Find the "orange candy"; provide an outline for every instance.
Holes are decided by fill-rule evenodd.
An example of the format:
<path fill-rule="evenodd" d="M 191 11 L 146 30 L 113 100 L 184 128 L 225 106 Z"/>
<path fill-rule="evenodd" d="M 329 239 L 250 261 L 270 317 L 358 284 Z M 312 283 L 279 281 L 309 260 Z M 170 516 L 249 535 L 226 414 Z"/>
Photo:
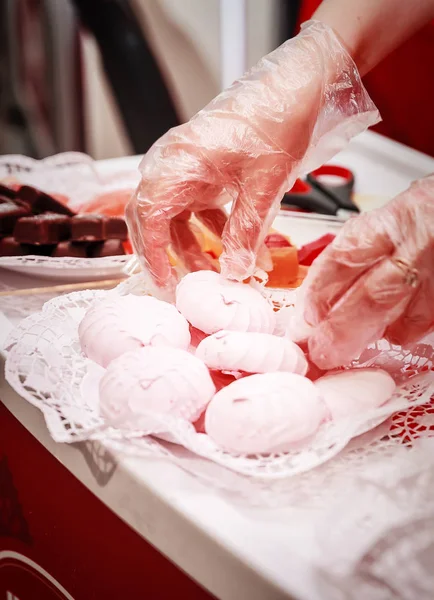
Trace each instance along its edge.
<path fill-rule="evenodd" d="M 269 250 L 273 265 L 273 269 L 269 274 L 268 286 L 273 287 L 284 288 L 291 287 L 292 282 L 297 279 L 299 270 L 297 249 L 291 246 L 290 247 L 270 248 Z"/>
<path fill-rule="evenodd" d="M 273 269 L 269 274 L 268 287 L 277 288 L 295 288 L 300 286 L 307 274 L 309 268 L 298 263 L 298 252 L 296 247 L 291 246 L 288 238 L 277 232 L 272 231 L 267 237 L 265 242 L 268 248 L 273 264 Z M 215 267 L 218 271 L 218 258 L 220 257 L 222 250 L 221 240 L 206 230 L 206 228 L 198 226 L 198 238 L 202 251 L 208 253 L 215 261 Z M 169 251 L 169 259 L 172 266 L 176 266 L 177 260 L 175 255 Z M 130 242 L 125 242 L 124 247 L 127 253 L 133 252 Z M 90 210 L 90 205 L 86 211 Z"/>
<path fill-rule="evenodd" d="M 123 217 L 125 212 L 125 208 L 133 193 L 133 190 L 128 189 L 126 190 L 116 190 L 111 192 L 107 192 L 97 196 L 91 200 L 88 204 L 84 205 L 80 208 L 80 212 L 90 214 L 103 214 L 107 216 L 119 217 Z"/>
<path fill-rule="evenodd" d="M 202 251 L 208 253 L 213 259 L 218 259 L 222 253 L 222 249 L 223 250 L 221 241 L 218 237 L 208 233 L 204 230 L 202 230 L 203 238 L 201 241 L 201 245 Z"/>
<path fill-rule="evenodd" d="M 301 285 L 308 272 L 309 268 L 298 263 L 298 255 L 296 247 L 287 247 L 283 248 L 273 248 L 269 249 L 273 265 L 273 270 L 268 273 L 269 277 L 267 286 L 274 288 L 295 288 Z"/>
<path fill-rule="evenodd" d="M 305 278 L 308 272 L 309 267 L 304 266 L 300 265 L 298 270 L 297 277 L 293 282 L 290 282 L 289 288 L 295 288 L 300 286 Z"/>
<path fill-rule="evenodd" d="M 269 249 L 274 248 L 286 248 L 292 245 L 290 241 L 287 237 L 280 233 L 273 230 L 272 229 L 265 239 L 265 244 Z"/>
<path fill-rule="evenodd" d="M 266 238 L 265 243 L 269 250 L 273 265 L 273 269 L 269 274 L 269 280 L 266 286 L 278 288 L 292 288 L 299 287 L 307 274 L 308 268 L 303 266 L 299 265 L 297 248 L 291 245 L 290 239 L 272 229 Z M 219 258 L 222 251 L 221 241 L 213 235 L 208 233 L 207 230 L 201 227 L 201 237 L 200 242 L 203 251 L 208 253 L 214 258 Z"/>

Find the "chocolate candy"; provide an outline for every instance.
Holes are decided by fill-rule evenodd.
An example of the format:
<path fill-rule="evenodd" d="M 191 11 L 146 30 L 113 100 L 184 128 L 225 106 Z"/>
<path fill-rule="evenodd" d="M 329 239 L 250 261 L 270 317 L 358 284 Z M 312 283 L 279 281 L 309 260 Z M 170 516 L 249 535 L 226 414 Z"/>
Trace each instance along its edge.
<path fill-rule="evenodd" d="M 28 254 L 26 247 L 20 244 L 11 236 L 0 239 L 0 256 L 20 256 Z"/>
<path fill-rule="evenodd" d="M 121 218 L 117 217 L 106 217 L 106 236 L 107 240 L 113 239 L 118 240 L 122 240 L 124 241 L 128 239 L 128 229 L 125 220 Z"/>
<path fill-rule="evenodd" d="M 0 256 L 20 256 L 32 254 L 59 257 L 87 258 L 116 256 L 126 254 L 122 241 L 129 239 L 126 221 L 121 218 L 87 214 L 76 215 L 70 208 L 55 198 L 31 186 L 23 185 L 16 190 L 0 184 Z"/>
<path fill-rule="evenodd" d="M 93 245 L 89 248 L 89 257 L 93 258 L 102 257 L 116 256 L 125 254 L 125 250 L 123 246 L 122 241 L 118 239 L 110 239 L 100 243 Z"/>
<path fill-rule="evenodd" d="M 88 244 L 84 243 L 77 243 L 69 241 L 63 241 L 58 244 L 54 251 L 52 255 L 54 257 L 65 257 L 84 258 L 88 258 Z"/>
<path fill-rule="evenodd" d="M 56 246 L 52 244 L 23 244 L 27 250 L 26 254 L 30 255 L 45 256 L 52 256 L 54 250 L 55 250 Z"/>
<path fill-rule="evenodd" d="M 77 214 L 64 204 L 51 196 L 30 186 L 21 186 L 17 193 L 16 198 L 29 205 L 33 213 L 41 213 L 50 212 L 70 216 Z"/>
<path fill-rule="evenodd" d="M 105 217 L 102 215 L 94 215 L 91 214 L 87 215 L 77 215 L 71 219 L 71 239 L 74 241 L 101 241 L 105 239 Z"/>
<path fill-rule="evenodd" d="M 14 229 L 14 236 L 17 242 L 22 243 L 41 245 L 48 244 L 54 244 L 69 238 L 70 232 L 70 218 L 66 216 L 52 213 L 45 213 L 40 215 L 24 217 L 18 220 Z"/>
<path fill-rule="evenodd" d="M 2 184 L 0 184 L 0 195 L 9 199 L 12 200 L 16 198 L 16 191 L 9 187 Z"/>
<path fill-rule="evenodd" d="M 50 256 L 53 251 L 53 245 L 40 245 L 20 244 L 11 236 L 0 239 L 0 256 L 9 257 L 13 256 L 36 255 Z"/>
<path fill-rule="evenodd" d="M 11 201 L 12 202 L 4 202 L 0 204 L 0 237 L 10 235 L 13 231 L 17 221 L 21 217 L 23 217 L 29 214 L 28 209 L 22 206 L 19 206 Z"/>
<path fill-rule="evenodd" d="M 0 195 L 0 204 L 12 204 L 12 205 L 21 207 L 25 210 L 25 214 L 30 214 L 31 210 L 28 204 L 17 199 L 12 199 L 8 197 Z"/>
<path fill-rule="evenodd" d="M 102 215 L 84 214 L 75 216 L 71 220 L 71 239 L 74 241 L 87 241 L 91 242 L 102 241 L 109 239 L 127 239 L 128 233 L 127 227 L 125 222 L 122 218 L 108 217 Z"/>

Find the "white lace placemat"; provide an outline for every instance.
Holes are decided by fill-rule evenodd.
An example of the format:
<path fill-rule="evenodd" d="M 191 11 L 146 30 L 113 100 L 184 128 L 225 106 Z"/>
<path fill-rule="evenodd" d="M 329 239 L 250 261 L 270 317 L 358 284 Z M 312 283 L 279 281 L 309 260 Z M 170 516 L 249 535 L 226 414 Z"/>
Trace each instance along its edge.
<path fill-rule="evenodd" d="M 401 380 L 394 395 L 386 405 L 354 418 L 324 423 L 311 441 L 302 447 L 287 453 L 267 456 L 238 456 L 222 451 L 204 434 L 197 433 L 192 424 L 177 418 L 161 417 L 161 428 L 152 431 L 130 432 L 108 427 L 99 413 L 98 384 L 102 369 L 84 357 L 79 346 L 77 330 L 79 322 L 92 302 L 109 294 L 130 293 L 148 293 L 146 281 L 139 274 L 110 292 L 96 291 L 75 292 L 49 301 L 40 312 L 25 319 L 14 331 L 8 341 L 9 354 L 6 365 L 6 376 L 8 381 L 20 395 L 43 411 L 51 436 L 57 441 L 70 443 L 85 440 L 103 440 L 110 448 L 136 455 L 157 455 L 169 457 L 180 463 L 179 447 L 158 440 L 155 436 L 162 434 L 195 455 L 206 459 L 235 473 L 264 480 L 283 480 L 311 470 L 325 463 L 341 452 L 352 439 L 377 426 L 392 414 L 428 404 L 433 391 L 432 373 L 433 351 L 431 346 L 422 344 L 409 353 L 381 342 L 366 351 L 354 366 L 380 363 L 385 368 L 390 367 Z M 405 443 L 391 433 L 394 443 Z M 408 372 L 416 376 L 408 380 Z"/>

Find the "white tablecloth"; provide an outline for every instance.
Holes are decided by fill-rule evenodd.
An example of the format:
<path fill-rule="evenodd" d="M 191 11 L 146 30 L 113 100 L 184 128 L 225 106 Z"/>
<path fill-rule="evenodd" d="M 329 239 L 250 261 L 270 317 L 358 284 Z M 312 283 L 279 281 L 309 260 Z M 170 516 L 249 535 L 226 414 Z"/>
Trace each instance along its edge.
<path fill-rule="evenodd" d="M 378 460 L 367 481 L 349 480 L 342 490 L 342 498 L 330 498 L 326 504 L 293 507 L 283 506 L 274 509 L 255 507 L 221 493 L 189 475 L 175 465 L 157 460 L 110 456 L 117 465 L 108 479 L 95 476 L 99 469 L 89 469 L 89 459 L 97 465 L 100 459 L 97 446 L 83 444 L 81 454 L 66 445 L 57 444 L 50 439 L 40 412 L 19 398 L 2 378 L 0 385 L 0 399 L 33 435 L 98 497 L 157 548 L 219 598 L 255 600 L 293 598 L 308 600 L 347 598 L 371 599 L 372 589 L 363 586 L 375 577 L 368 553 L 382 552 L 384 562 L 377 558 L 378 577 L 404 579 L 405 561 L 392 542 L 399 523 L 404 523 L 412 489 L 432 486 L 434 480 L 431 465 L 423 465 L 419 459 L 433 440 L 428 439 L 409 456 L 407 484 L 409 490 L 404 502 L 394 496 L 396 473 L 390 460 Z M 411 180 L 434 171 L 434 160 L 368 132 L 361 136 L 334 161 L 353 169 L 356 175 L 357 192 L 373 205 L 405 189 Z M 19 287 L 31 287 L 42 282 L 4 272 L 0 273 L 0 282 Z M 375 523 L 366 522 L 365 510 L 372 517 L 372 506 L 378 507 L 375 517 L 388 520 L 386 537 L 378 539 Z M 137 157 L 102 163 L 104 169 L 125 168 L 138 163 Z M 428 501 L 424 506 L 416 507 L 412 515 L 423 515 L 432 508 Z M 413 543 L 407 555 L 410 562 L 422 544 Z M 7 332 L 8 322 L 3 319 L 0 324 L 2 338 Z M 359 498 L 356 512 L 350 502 L 356 492 Z M 424 528 L 420 523 L 408 529 L 414 532 Z M 409 597 L 380 594 L 378 598 Z M 418 598 L 429 598 L 421 592 Z M 401 570 L 393 575 L 395 566 Z"/>

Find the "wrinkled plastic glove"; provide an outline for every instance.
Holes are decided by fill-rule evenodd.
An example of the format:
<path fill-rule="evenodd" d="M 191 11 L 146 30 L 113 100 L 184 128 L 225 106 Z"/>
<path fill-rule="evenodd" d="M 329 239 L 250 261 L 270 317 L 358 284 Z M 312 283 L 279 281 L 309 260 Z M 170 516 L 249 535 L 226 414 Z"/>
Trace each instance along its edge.
<path fill-rule="evenodd" d="M 392 343 L 405 346 L 419 340 L 434 329 L 434 174 L 412 184 L 410 188 L 383 207 L 348 221 L 335 239 L 316 260 L 303 284 L 304 316 L 307 323 L 314 326 L 308 341 L 310 357 L 320 368 L 328 369 L 347 364 L 360 355 L 367 345 L 384 337 Z"/>
<path fill-rule="evenodd" d="M 264 58 L 242 78 L 221 94 L 187 123 L 171 130 L 155 143 L 143 159 L 140 168 L 142 179 L 134 196 L 127 207 L 126 216 L 134 249 L 143 267 L 160 287 L 173 289 L 176 278 L 168 256 L 169 248 L 186 270 L 211 269 L 210 257 L 203 254 L 189 224 L 192 213 L 215 234 L 222 237 L 223 251 L 220 261 L 223 276 L 242 281 L 253 274 L 257 255 L 279 207 L 283 194 L 301 173 L 310 171 L 329 159 L 355 135 L 379 120 L 379 115 L 362 84 L 356 66 L 332 30 L 321 22 L 309 22 L 298 35 Z M 230 218 L 222 209 L 231 199 L 233 203 Z"/>

